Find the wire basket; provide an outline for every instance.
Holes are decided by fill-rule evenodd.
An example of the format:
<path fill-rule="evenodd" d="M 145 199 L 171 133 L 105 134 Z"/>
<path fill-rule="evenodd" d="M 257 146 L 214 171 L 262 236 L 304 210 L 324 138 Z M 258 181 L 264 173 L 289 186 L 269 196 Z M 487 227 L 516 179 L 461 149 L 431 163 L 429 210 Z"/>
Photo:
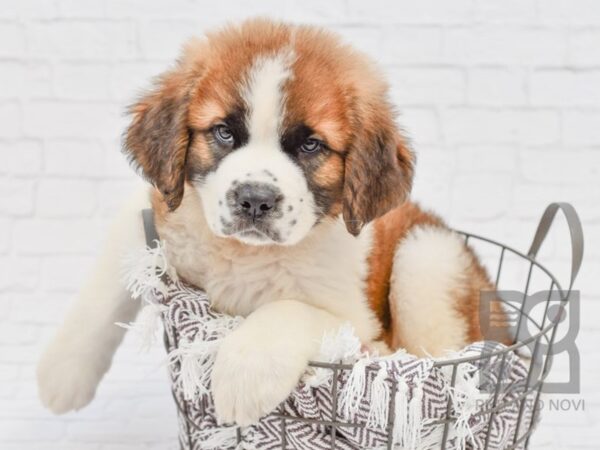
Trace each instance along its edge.
<path fill-rule="evenodd" d="M 524 253 L 491 239 L 470 233 L 458 231 L 469 245 L 476 250 L 488 268 L 495 268 L 496 298 L 503 302 L 508 318 L 513 317 L 514 344 L 510 346 L 495 347 L 476 355 L 452 359 L 436 360 L 433 365 L 451 373 L 451 384 L 453 388 L 461 365 L 476 363 L 480 366 L 493 359 L 500 362 L 494 366 L 496 384 L 488 387 L 492 400 L 491 405 L 478 410 L 475 415 L 482 416 L 487 421 L 486 436 L 478 449 L 498 448 L 503 450 L 527 448 L 532 434 L 539 419 L 540 396 L 552 366 L 553 351 L 558 325 L 564 319 L 565 307 L 571 297 L 573 284 L 581 265 L 583 254 L 583 236 L 581 224 L 574 208 L 568 203 L 552 203 L 546 209 L 540 221 L 528 252 Z M 289 427 L 300 421 L 328 428 L 331 437 L 328 449 L 338 449 L 338 432 L 345 428 L 360 427 L 360 424 L 342 420 L 337 415 L 338 381 L 340 374 L 351 371 L 354 366 L 346 364 L 333 364 L 314 361 L 309 366 L 332 371 L 331 395 L 332 400 L 331 420 L 302 418 L 281 412 L 271 413 L 278 418 L 281 449 L 296 449 L 287 439 Z M 564 213 L 569 227 L 572 251 L 570 279 L 567 288 L 563 287 L 552 273 L 537 260 L 537 254 L 559 209 Z M 520 390 L 508 400 L 500 400 L 501 389 L 506 389 L 502 384 L 507 356 L 518 355 L 527 365 L 526 382 L 515 388 Z M 190 417 L 185 402 L 180 401 L 174 390 L 173 394 L 180 418 L 180 444 L 182 449 L 202 449 L 202 445 L 194 438 L 199 429 Z M 490 430 L 495 417 L 508 407 L 517 411 L 516 426 L 511 429 L 512 436 L 505 436 L 507 444 L 501 447 L 490 445 Z M 436 449 L 450 449 L 449 430 L 455 420 L 449 400 L 443 418 L 428 426 L 444 426 Z M 382 448 L 393 449 L 394 404 L 396 384 L 390 396 L 386 445 Z M 178 347 L 178 331 L 165 327 L 165 344 L 168 351 Z M 532 308 L 530 293 L 543 291 L 544 296 L 541 302 L 538 298 Z M 155 231 L 149 229 L 145 220 L 147 239 L 151 243 L 156 237 Z M 509 300 L 503 296 L 504 288 L 512 293 Z M 237 441 L 241 443 L 242 435 L 238 429 Z"/>

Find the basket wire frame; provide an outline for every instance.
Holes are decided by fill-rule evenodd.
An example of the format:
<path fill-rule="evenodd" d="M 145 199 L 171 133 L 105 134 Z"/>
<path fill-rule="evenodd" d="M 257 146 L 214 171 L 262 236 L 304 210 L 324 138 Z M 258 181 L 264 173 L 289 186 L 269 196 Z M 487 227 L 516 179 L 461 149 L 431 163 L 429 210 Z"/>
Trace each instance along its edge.
<path fill-rule="evenodd" d="M 487 422 L 484 450 L 488 450 L 490 443 L 490 428 L 497 413 L 517 402 L 518 406 L 517 422 L 511 443 L 502 450 L 528 448 L 529 442 L 538 420 L 540 397 L 544 384 L 552 366 L 553 355 L 552 350 L 560 320 L 548 320 L 549 305 L 554 293 L 559 295 L 561 312 L 571 296 L 572 286 L 580 266 L 583 253 L 583 237 L 578 216 L 571 205 L 564 203 L 553 203 L 548 206 L 541 220 L 530 250 L 527 254 L 491 239 L 474 234 L 456 230 L 465 239 L 465 243 L 470 244 L 474 241 L 485 243 L 498 248 L 497 267 L 494 284 L 497 289 L 508 253 L 527 263 L 528 267 L 520 308 L 499 297 L 506 310 L 513 309 L 519 314 L 514 343 L 510 346 L 477 355 L 435 361 L 433 367 L 451 367 L 451 388 L 455 387 L 459 365 L 498 357 L 501 358 L 493 394 L 491 407 L 477 411 L 473 417 L 490 415 Z M 554 275 L 536 259 L 537 252 L 546 235 L 556 213 L 559 209 L 563 211 L 569 224 L 573 254 L 571 278 L 568 288 L 564 290 Z M 357 427 L 364 427 L 364 424 L 338 420 L 337 409 L 339 379 L 342 372 L 352 370 L 353 366 L 348 364 L 311 361 L 308 366 L 316 368 L 327 369 L 332 372 L 331 392 L 332 396 L 331 420 L 325 420 L 297 417 L 278 411 L 273 413 L 280 421 L 281 450 L 294 450 L 288 445 L 286 431 L 289 423 L 300 422 L 329 427 L 331 439 L 330 450 L 337 449 L 338 429 Z M 524 390 L 512 399 L 498 402 L 507 355 L 526 349 L 528 345 L 533 345 Z M 524 310 L 534 268 L 539 269 L 550 284 L 547 297 L 544 303 L 544 312 L 541 323 Z M 194 430 L 201 430 L 189 417 L 185 402 L 180 402 L 173 391 L 173 397 L 180 414 L 184 418 L 187 442 L 179 442 L 184 448 L 193 448 L 191 437 Z M 445 418 L 424 425 L 427 426 L 443 425 L 443 431 L 439 449 L 447 450 L 450 426 L 457 420 L 451 414 L 451 400 L 448 399 Z M 391 386 L 387 430 L 387 449 L 393 449 L 393 430 L 397 382 L 393 380 Z M 525 429 L 521 430 L 527 399 L 530 394 L 535 396 L 530 420 Z M 537 330 L 534 334 L 521 338 L 520 334 L 524 319 Z M 170 330 L 176 342 L 169 342 L 169 333 L 165 330 L 165 346 L 173 345 L 177 347 L 177 332 Z M 537 379 L 533 380 L 535 361 L 543 360 L 541 371 Z M 547 345 L 544 354 L 538 355 L 542 339 Z M 242 442 L 242 432 L 237 428 L 237 444 Z M 147 236 L 149 232 L 146 226 Z"/>

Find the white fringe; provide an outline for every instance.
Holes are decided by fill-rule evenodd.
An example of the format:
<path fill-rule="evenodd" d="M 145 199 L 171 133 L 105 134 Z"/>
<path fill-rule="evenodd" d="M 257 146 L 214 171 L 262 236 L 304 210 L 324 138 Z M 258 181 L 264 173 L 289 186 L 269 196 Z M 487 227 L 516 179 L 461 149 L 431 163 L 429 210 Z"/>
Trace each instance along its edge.
<path fill-rule="evenodd" d="M 357 411 L 363 396 L 365 390 L 366 372 L 366 367 L 370 362 L 368 355 L 365 355 L 355 363 L 347 380 L 346 385 L 340 394 L 339 403 L 343 414 L 346 418 L 353 419 Z"/>
<path fill-rule="evenodd" d="M 410 401 L 408 407 L 408 423 L 407 421 L 405 440 L 408 444 L 408 448 L 415 449 L 420 446 L 422 427 L 423 429 L 422 408 L 422 402 L 423 392 L 422 383 L 414 387 L 412 392 L 413 396 Z"/>
<path fill-rule="evenodd" d="M 422 449 L 422 432 L 424 424 L 422 413 L 422 407 L 423 387 L 421 382 L 412 389 L 412 397 L 409 402 L 409 394 L 411 390 L 405 380 L 402 379 L 398 381 L 397 391 L 395 399 L 395 413 L 393 439 L 393 444 L 408 449 Z"/>
<path fill-rule="evenodd" d="M 469 423 L 470 418 L 478 411 L 478 399 L 484 399 L 487 395 L 478 390 L 478 383 L 477 368 L 469 364 L 464 363 L 458 365 L 454 389 L 449 382 L 447 385 L 447 392 L 450 397 L 453 411 L 457 418 L 454 423 L 453 436 L 457 439 L 455 444 L 457 448 L 465 448 L 467 442 L 474 442 L 473 431 Z"/>
<path fill-rule="evenodd" d="M 334 331 L 326 332 L 323 336 L 320 349 L 319 360 L 334 363 L 332 362 L 350 363 L 357 359 L 360 354 L 361 347 L 361 343 L 355 332 L 354 328 L 348 321 Z"/>
<path fill-rule="evenodd" d="M 187 400 L 194 400 L 209 393 L 210 376 L 216 357 L 219 348 L 223 339 L 227 335 L 241 323 L 242 318 L 223 315 L 215 318 L 197 317 L 201 330 L 193 341 L 185 340 L 180 341 L 178 348 L 169 353 L 168 357 L 171 364 L 180 362 L 179 370 L 182 389 L 184 396 Z"/>
<path fill-rule="evenodd" d="M 160 328 L 162 314 L 169 309 L 168 307 L 162 304 L 156 303 L 147 303 L 140 311 L 135 321 L 127 323 L 116 322 L 116 325 L 129 330 L 133 332 L 138 338 L 141 351 L 147 351 L 153 346 L 156 341 L 157 336 L 157 332 Z"/>
<path fill-rule="evenodd" d="M 397 391 L 395 397 L 395 414 L 393 436 L 393 445 L 404 445 L 405 441 L 406 430 L 408 422 L 408 399 L 409 387 L 404 379 L 399 379 L 397 386 Z"/>
<path fill-rule="evenodd" d="M 322 337 L 320 351 L 316 360 L 321 362 L 351 364 L 359 358 L 361 349 L 361 343 L 355 333 L 353 326 L 348 322 L 342 325 L 336 330 L 326 332 Z M 333 371 L 329 369 L 321 368 L 309 368 L 303 377 L 303 382 L 310 387 L 328 386 L 331 382 Z"/>
<path fill-rule="evenodd" d="M 156 247 L 147 246 L 144 250 L 128 255 L 125 265 L 124 280 L 133 298 L 139 298 L 146 303 L 135 321 L 128 324 L 116 323 L 139 334 L 142 349 L 148 349 L 156 340 L 156 332 L 159 328 L 161 315 L 168 310 L 167 306 L 157 302 L 157 294 L 161 296 L 177 295 L 177 274 L 168 264 L 165 253 L 165 244 L 158 241 Z M 194 341 L 181 340 L 178 348 L 172 351 L 168 356 L 170 363 L 179 362 L 183 392 L 186 399 L 193 400 L 199 395 L 208 393 L 210 374 L 221 340 L 241 323 L 242 318 L 220 315 L 216 317 L 204 316 L 194 317 L 200 327 L 200 331 Z M 168 285 L 162 280 L 164 275 L 168 276 L 172 283 Z"/>
<path fill-rule="evenodd" d="M 179 347 L 170 352 L 168 356 L 171 364 L 179 362 L 180 364 L 179 368 L 181 385 L 183 394 L 186 400 L 193 400 L 208 393 L 210 377 L 210 371 L 214 363 L 219 343 L 218 341 L 205 341 L 199 340 L 191 341 L 183 340 L 179 342 Z"/>
<path fill-rule="evenodd" d="M 382 430 L 386 428 L 388 424 L 388 415 L 390 396 L 390 387 L 387 378 L 389 369 L 383 364 L 382 364 L 371 386 L 370 407 L 366 422 L 368 427 L 375 427 Z"/>
<path fill-rule="evenodd" d="M 169 267 L 165 254 L 165 244 L 158 241 L 156 247 L 147 246 L 142 250 L 126 255 L 123 265 L 123 276 L 126 287 L 134 299 L 140 298 L 152 301 L 154 292 L 158 292 L 164 295 L 168 293 L 168 288 L 163 281 L 162 278 L 166 273 L 173 281 L 177 281 L 177 276 L 175 270 Z"/>
<path fill-rule="evenodd" d="M 177 280 L 176 272 L 169 268 L 165 253 L 165 247 L 163 243 L 156 241 L 156 247 L 147 246 L 142 250 L 126 255 L 123 266 L 123 278 L 127 289 L 131 294 L 132 298 L 137 299 L 146 304 L 139 313 L 135 321 L 128 323 L 117 322 L 116 325 L 132 331 L 138 336 L 141 351 L 148 351 L 156 341 L 156 336 L 161 324 L 161 316 L 169 307 L 157 302 L 156 294 L 160 293 L 163 297 L 168 294 L 169 288 L 164 282 L 162 278 L 166 273 L 173 281 Z"/>
<path fill-rule="evenodd" d="M 240 325 L 244 318 L 240 316 L 231 316 L 220 314 L 216 317 L 203 317 L 195 315 L 190 317 L 194 318 L 201 332 L 196 339 L 211 340 L 219 340 L 223 338 Z"/>

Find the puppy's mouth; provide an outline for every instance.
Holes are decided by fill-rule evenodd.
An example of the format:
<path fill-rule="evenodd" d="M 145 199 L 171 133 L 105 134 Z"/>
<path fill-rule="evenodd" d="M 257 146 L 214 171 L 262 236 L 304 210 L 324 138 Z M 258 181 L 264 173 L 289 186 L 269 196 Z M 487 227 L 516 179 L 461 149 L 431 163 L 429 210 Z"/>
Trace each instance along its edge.
<path fill-rule="evenodd" d="M 256 245 L 262 245 L 272 243 L 281 243 L 282 240 L 279 232 L 266 224 L 260 222 L 244 221 L 246 223 L 223 224 L 223 234 L 245 243 Z"/>

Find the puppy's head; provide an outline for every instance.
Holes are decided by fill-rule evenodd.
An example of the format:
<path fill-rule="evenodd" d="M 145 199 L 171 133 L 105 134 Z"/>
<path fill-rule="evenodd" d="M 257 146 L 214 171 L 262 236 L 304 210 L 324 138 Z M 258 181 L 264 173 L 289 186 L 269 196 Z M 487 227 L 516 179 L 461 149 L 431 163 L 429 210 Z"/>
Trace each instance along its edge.
<path fill-rule="evenodd" d="M 393 111 L 387 99 L 387 86 L 368 59 L 340 42 L 329 33 L 310 27 L 287 25 L 261 20 L 255 20 L 208 35 L 204 40 L 189 42 L 175 68 L 162 76 L 153 90 L 132 107 L 132 122 L 126 134 L 125 151 L 160 192 L 171 211 L 180 205 L 185 188 L 198 190 L 208 224 L 215 234 L 255 245 L 272 244 L 293 245 L 306 236 L 317 223 L 342 214 L 349 232 L 356 236 L 364 225 L 404 201 L 410 190 L 412 175 L 412 155 L 395 124 Z"/>

